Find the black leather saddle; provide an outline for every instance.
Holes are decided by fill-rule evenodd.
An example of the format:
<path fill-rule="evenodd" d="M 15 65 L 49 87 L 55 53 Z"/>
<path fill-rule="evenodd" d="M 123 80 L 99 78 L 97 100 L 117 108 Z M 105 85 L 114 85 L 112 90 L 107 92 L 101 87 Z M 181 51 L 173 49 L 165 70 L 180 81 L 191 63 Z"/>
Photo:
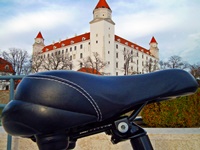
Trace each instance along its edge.
<path fill-rule="evenodd" d="M 99 124 L 107 120 L 113 120 L 141 104 L 145 104 L 163 100 L 178 96 L 194 93 L 198 87 L 195 79 L 186 71 L 175 69 L 165 70 L 147 74 L 127 76 L 103 76 L 95 75 L 72 71 L 53 71 L 38 73 L 24 77 L 20 84 L 18 86 L 16 92 L 15 99 L 10 102 L 3 111 L 2 122 L 5 129 L 9 134 L 14 135 L 28 137 L 41 134 L 64 130 L 69 130 L 86 126 L 89 124 Z"/>

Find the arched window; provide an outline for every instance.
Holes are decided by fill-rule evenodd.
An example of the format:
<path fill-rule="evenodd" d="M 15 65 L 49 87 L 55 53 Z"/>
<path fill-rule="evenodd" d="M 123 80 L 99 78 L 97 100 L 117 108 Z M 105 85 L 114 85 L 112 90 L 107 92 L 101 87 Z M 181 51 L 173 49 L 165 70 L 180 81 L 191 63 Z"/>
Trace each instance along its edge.
<path fill-rule="evenodd" d="M 5 68 L 5 70 L 9 70 L 9 65 L 6 65 Z"/>

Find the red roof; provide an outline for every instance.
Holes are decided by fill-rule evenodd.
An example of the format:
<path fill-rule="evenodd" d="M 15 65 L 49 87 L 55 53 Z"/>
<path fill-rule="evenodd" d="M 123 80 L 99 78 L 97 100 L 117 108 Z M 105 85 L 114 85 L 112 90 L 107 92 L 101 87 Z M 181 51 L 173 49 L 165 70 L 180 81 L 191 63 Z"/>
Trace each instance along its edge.
<path fill-rule="evenodd" d="M 98 4 L 96 5 L 95 9 L 102 8 L 107 8 L 111 10 L 109 6 L 106 1 L 107 0 L 99 0 Z"/>
<path fill-rule="evenodd" d="M 145 48 L 142 47 L 138 45 L 127 40 L 116 35 L 115 36 L 115 41 L 128 46 L 140 51 L 145 53 L 151 55 L 150 51 Z"/>
<path fill-rule="evenodd" d="M 101 75 L 101 73 L 97 71 L 97 70 L 93 68 L 88 68 L 84 67 L 78 70 L 80 72 L 84 72 L 94 74 Z"/>
<path fill-rule="evenodd" d="M 74 36 L 76 37 L 71 38 L 58 42 L 54 43 L 50 45 L 45 46 L 42 50 L 42 52 L 51 51 L 51 50 L 59 48 L 73 44 L 77 43 L 87 40 L 91 39 L 90 38 L 90 33 L 86 33 L 78 36 Z"/>
<path fill-rule="evenodd" d="M 40 31 L 37 36 L 36 37 L 36 38 L 40 38 L 44 39 Z"/>
<path fill-rule="evenodd" d="M 1 58 L 0 59 L 0 72 L 12 73 L 12 74 L 16 72 L 14 71 L 11 63 Z"/>
<path fill-rule="evenodd" d="M 157 43 L 156 39 L 153 37 L 155 36 L 153 36 L 150 42 L 151 43 Z"/>
<path fill-rule="evenodd" d="M 87 33 L 71 38 L 58 42 L 54 43 L 50 45 L 45 46 L 42 50 L 42 53 L 56 49 L 67 46 L 81 42 L 86 40 L 90 40 L 90 33 Z M 142 47 L 123 38 L 119 37 L 120 36 L 115 35 L 115 41 L 128 46 L 145 53 L 151 55 L 150 51 L 145 48 Z"/>

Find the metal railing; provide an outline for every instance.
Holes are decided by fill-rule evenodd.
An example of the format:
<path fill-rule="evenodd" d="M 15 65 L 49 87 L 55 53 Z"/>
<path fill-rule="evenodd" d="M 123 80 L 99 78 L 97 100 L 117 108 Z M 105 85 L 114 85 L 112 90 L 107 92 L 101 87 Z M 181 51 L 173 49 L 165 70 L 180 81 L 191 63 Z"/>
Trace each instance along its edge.
<path fill-rule="evenodd" d="M 10 88 L 9 92 L 10 90 L 9 95 L 9 101 L 13 99 L 14 99 L 14 94 L 15 84 L 15 80 L 18 80 L 23 78 L 25 76 L 23 75 L 19 76 L 0 76 L 0 80 L 5 80 L 10 82 Z M 7 138 L 7 150 L 11 150 L 12 146 L 12 136 L 8 135 Z M 1 104 L 0 102 L 0 108 L 4 108 L 6 104 Z"/>

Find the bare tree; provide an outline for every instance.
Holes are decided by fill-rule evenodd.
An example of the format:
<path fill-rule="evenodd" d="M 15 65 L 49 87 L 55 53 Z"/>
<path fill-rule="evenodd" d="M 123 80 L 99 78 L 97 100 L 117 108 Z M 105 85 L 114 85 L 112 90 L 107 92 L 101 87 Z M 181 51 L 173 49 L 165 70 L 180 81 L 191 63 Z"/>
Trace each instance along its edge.
<path fill-rule="evenodd" d="M 146 63 L 144 67 L 146 70 L 146 72 L 151 73 L 149 72 L 154 72 L 154 71 L 158 70 L 158 61 L 154 61 L 150 58 L 147 62 L 146 60 Z"/>
<path fill-rule="evenodd" d="M 31 63 L 32 64 L 31 68 L 33 73 L 39 72 L 41 69 L 43 61 L 44 60 L 43 57 L 42 57 L 38 54 L 36 54 L 32 56 Z"/>
<path fill-rule="evenodd" d="M 125 50 L 123 51 L 124 59 L 124 69 L 123 67 L 124 71 L 124 75 L 128 75 L 129 73 L 130 71 L 131 73 L 130 68 L 130 63 L 133 62 L 133 51 Z"/>
<path fill-rule="evenodd" d="M 71 70 L 72 68 L 72 63 L 68 54 L 65 56 L 66 55 L 56 54 L 58 55 L 53 55 L 46 57 L 48 58 L 43 59 L 42 68 L 45 70 Z M 42 57 L 41 55 L 40 57 Z"/>
<path fill-rule="evenodd" d="M 168 61 L 167 64 L 168 68 L 173 68 L 171 69 L 175 68 L 184 69 L 188 68 L 188 63 L 183 61 L 181 57 L 179 56 L 173 55 L 175 56 L 171 56 Z"/>
<path fill-rule="evenodd" d="M 168 62 L 165 62 L 161 60 L 159 63 L 161 71 L 162 70 L 169 68 L 168 67 Z"/>
<path fill-rule="evenodd" d="M 196 79 L 200 79 L 200 63 L 196 64 L 190 65 L 190 72 L 195 78 Z"/>
<path fill-rule="evenodd" d="M 6 60 L 11 63 L 14 70 L 17 75 L 23 74 L 24 73 L 24 69 L 25 65 L 27 68 L 27 64 L 29 61 L 30 57 L 27 51 L 20 49 L 14 48 L 10 48 L 8 51 L 7 53 L 7 51 L 3 51 L 1 54 L 2 57 Z"/>
<path fill-rule="evenodd" d="M 93 72 L 94 74 L 99 72 L 108 65 L 108 63 L 103 61 L 100 57 L 100 55 L 96 52 L 94 52 L 92 57 L 88 56 L 87 58 L 82 60 L 83 61 L 79 61 L 81 65 L 80 67 L 82 68 L 83 67 L 87 69 L 88 68 L 93 70 L 95 72 Z"/>

